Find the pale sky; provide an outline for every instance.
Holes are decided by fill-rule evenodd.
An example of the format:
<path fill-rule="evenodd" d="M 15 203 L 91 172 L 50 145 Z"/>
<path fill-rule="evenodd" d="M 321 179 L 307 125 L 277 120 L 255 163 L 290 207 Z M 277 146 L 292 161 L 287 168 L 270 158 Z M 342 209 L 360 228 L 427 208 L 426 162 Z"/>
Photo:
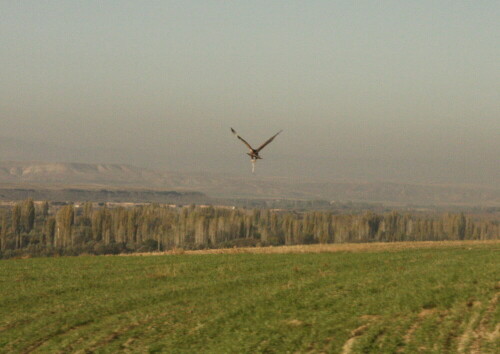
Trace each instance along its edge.
<path fill-rule="evenodd" d="M 252 144 L 258 145 L 282 128 L 284 132 L 263 151 L 256 170 L 262 175 L 447 183 L 467 183 L 500 186 L 500 1 L 492 1 L 149 1 L 4 1 L 0 1 L 0 160 L 26 160 L 125 163 L 162 170 L 219 172 L 241 174 L 251 171 L 246 149 L 229 131 L 232 126 Z"/>

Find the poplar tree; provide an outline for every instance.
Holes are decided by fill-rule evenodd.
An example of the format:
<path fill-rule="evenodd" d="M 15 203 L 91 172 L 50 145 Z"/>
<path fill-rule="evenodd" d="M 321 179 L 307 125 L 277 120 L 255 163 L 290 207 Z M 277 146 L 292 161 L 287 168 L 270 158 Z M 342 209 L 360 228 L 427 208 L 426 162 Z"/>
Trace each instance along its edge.
<path fill-rule="evenodd" d="M 45 223 L 44 228 L 44 232 L 45 244 L 49 246 L 55 246 L 55 242 L 56 222 L 56 218 L 54 217 L 48 217 Z"/>
<path fill-rule="evenodd" d="M 34 226 L 35 218 L 35 208 L 33 200 L 30 198 L 23 203 L 22 214 L 21 219 L 22 217 L 22 228 L 26 233 L 30 233 Z"/>
<path fill-rule="evenodd" d="M 2 218 L 0 234 L 0 249 L 1 251 L 5 251 L 7 247 L 7 229 L 8 227 L 7 222 L 7 218 L 5 213 L 2 213 Z"/>
<path fill-rule="evenodd" d="M 14 232 L 15 236 L 15 248 L 18 249 L 21 247 L 21 207 L 18 203 L 13 207 L 12 214 L 12 231 Z"/>
<path fill-rule="evenodd" d="M 45 218 L 47 218 L 49 214 L 49 203 L 46 201 L 42 203 L 42 216 Z"/>
<path fill-rule="evenodd" d="M 72 233 L 72 229 L 74 224 L 74 209 L 73 205 L 67 205 L 61 208 L 57 214 L 57 229 L 56 246 L 66 247 L 69 245 L 74 246 L 74 241 Z"/>

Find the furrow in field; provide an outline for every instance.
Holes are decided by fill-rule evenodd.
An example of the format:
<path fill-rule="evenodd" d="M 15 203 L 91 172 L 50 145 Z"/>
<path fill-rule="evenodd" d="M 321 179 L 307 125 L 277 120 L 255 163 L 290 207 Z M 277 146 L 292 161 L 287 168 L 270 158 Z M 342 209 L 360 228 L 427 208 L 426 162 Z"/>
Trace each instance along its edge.
<path fill-rule="evenodd" d="M 491 331 L 488 330 L 488 325 L 491 323 L 493 315 L 497 307 L 500 296 L 500 292 L 497 292 L 492 298 L 489 302 L 488 306 L 480 320 L 479 324 L 474 332 L 473 336 L 475 339 L 470 349 L 471 353 L 481 353 L 482 346 L 489 343 L 493 343 L 498 340 L 499 336 L 500 328 L 500 324 L 496 324 L 495 328 Z"/>
<path fill-rule="evenodd" d="M 226 281 L 219 281 L 216 290 L 207 285 L 214 280 L 207 279 L 203 282 L 191 283 L 196 285 L 174 291 L 163 291 L 152 296 L 150 290 L 137 294 L 134 300 L 121 304 L 112 311 L 108 309 L 104 315 L 102 311 L 95 311 L 102 314 L 98 321 L 85 328 L 81 328 L 78 332 L 72 334 L 73 340 L 66 339 L 67 348 L 79 347 L 75 344 L 77 340 L 85 349 L 101 347 L 99 343 L 108 345 L 112 342 L 117 340 L 132 329 L 142 328 L 144 335 L 141 340 L 147 337 L 147 332 L 156 327 L 155 322 L 160 322 L 162 326 L 166 325 L 173 327 L 190 317 L 193 308 L 189 308 L 184 299 L 188 297 L 196 297 L 208 299 L 212 299 L 215 305 L 218 297 L 222 296 L 220 289 L 224 288 L 238 299 L 238 294 L 242 295 L 253 283 L 272 284 L 276 279 L 276 272 L 272 269 L 268 269 L 244 280 L 231 278 Z M 130 318 L 138 323 L 133 326 L 123 325 L 124 318 Z M 51 339 L 54 340 L 64 333 L 59 333 Z M 226 304 L 221 303 L 221 312 Z M 161 313 L 162 309 L 168 309 L 168 312 Z M 144 321 L 139 318 L 147 316 Z M 144 301 L 137 301 L 140 297 Z M 178 313 L 173 315 L 174 311 Z"/>
<path fill-rule="evenodd" d="M 345 343 L 342 347 L 342 354 L 349 354 L 351 353 L 356 340 L 356 339 L 364 333 L 365 333 L 369 326 L 366 324 L 357 328 L 351 332 L 351 336 Z"/>

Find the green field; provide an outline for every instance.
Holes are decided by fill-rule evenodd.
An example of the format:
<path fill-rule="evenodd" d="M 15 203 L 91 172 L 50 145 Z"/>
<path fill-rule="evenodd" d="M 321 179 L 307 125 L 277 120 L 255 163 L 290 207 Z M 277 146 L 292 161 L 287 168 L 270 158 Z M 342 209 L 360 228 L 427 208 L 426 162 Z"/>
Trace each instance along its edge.
<path fill-rule="evenodd" d="M 224 353 L 229 352 L 411 352 L 470 352 L 493 353 L 500 343 L 500 310 L 498 304 L 500 292 L 500 243 L 472 244 L 468 246 L 454 245 L 439 248 L 386 250 L 382 251 L 294 254 L 219 254 L 144 256 L 91 256 L 8 260 L 0 261 L 0 352 L 194 352 Z"/>

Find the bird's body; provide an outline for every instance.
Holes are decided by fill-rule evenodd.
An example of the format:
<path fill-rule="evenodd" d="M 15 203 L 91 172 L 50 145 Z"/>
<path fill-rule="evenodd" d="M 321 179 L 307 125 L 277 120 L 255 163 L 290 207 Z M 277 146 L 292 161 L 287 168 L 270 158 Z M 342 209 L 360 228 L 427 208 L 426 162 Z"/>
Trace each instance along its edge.
<path fill-rule="evenodd" d="M 249 153 L 247 153 L 251 158 L 252 159 L 262 159 L 262 157 L 260 157 L 258 152 L 259 151 L 251 149 L 253 150 Z"/>
<path fill-rule="evenodd" d="M 259 147 L 256 149 L 252 148 L 252 146 L 245 140 L 240 136 L 237 133 L 233 128 L 231 128 L 231 132 L 240 140 L 247 146 L 250 151 L 250 152 L 246 154 L 249 155 L 251 159 L 252 163 L 252 173 L 254 172 L 256 160 L 261 159 L 263 158 L 259 156 L 259 152 L 273 140 L 276 136 L 282 132 L 282 130 L 281 130 L 273 136 L 270 138 Z"/>

